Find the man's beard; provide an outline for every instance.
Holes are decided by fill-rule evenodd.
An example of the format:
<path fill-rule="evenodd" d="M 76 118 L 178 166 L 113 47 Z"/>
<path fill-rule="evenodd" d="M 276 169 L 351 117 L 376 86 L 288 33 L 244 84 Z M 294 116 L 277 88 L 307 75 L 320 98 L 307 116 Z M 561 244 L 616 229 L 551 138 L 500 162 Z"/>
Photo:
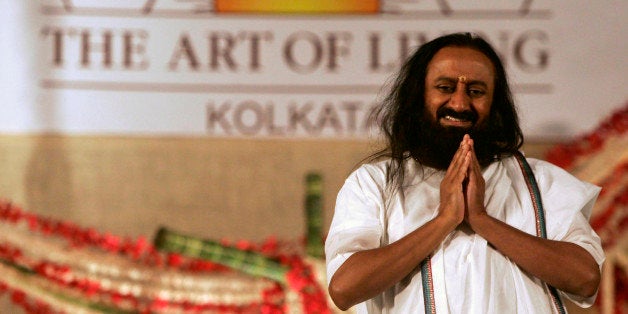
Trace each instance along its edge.
<path fill-rule="evenodd" d="M 469 111 L 461 113 L 457 113 L 449 109 L 441 109 L 437 113 L 437 119 L 432 118 L 428 113 L 424 113 L 420 123 L 420 131 L 421 130 L 419 143 L 412 152 L 412 156 L 422 164 L 431 167 L 441 170 L 446 170 L 449 166 L 465 134 L 469 134 L 474 142 L 474 150 L 481 167 L 487 166 L 495 160 L 495 156 L 498 151 L 495 132 L 491 132 L 487 123 L 478 123 L 477 113 Z M 461 127 L 443 126 L 438 121 L 443 115 L 451 115 L 458 118 L 462 118 L 473 122 L 472 126 L 467 128 Z"/>

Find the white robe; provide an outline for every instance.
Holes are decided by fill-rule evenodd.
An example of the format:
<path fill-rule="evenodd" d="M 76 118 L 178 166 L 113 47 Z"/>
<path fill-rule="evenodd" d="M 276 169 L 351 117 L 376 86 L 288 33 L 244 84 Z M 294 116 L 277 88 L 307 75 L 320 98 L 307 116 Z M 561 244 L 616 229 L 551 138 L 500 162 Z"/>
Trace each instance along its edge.
<path fill-rule="evenodd" d="M 328 281 L 347 258 L 357 251 L 381 247 L 398 240 L 435 217 L 440 202 L 439 187 L 445 172 L 426 168 L 424 177 L 414 162 L 407 163 L 403 197 L 397 192 L 389 201 L 386 182 L 386 162 L 379 162 L 362 166 L 349 176 L 338 194 L 334 216 L 326 242 L 327 274 Z M 472 231 L 459 228 L 448 235 L 432 255 L 431 261 L 436 313 L 552 313 L 554 309 L 545 284 L 525 272 Z M 599 187 L 579 180 L 560 168 L 538 159 L 528 159 L 538 184 L 545 212 L 547 238 L 575 243 L 589 252 L 601 267 L 604 257 L 599 238 L 588 222 L 593 205 L 600 191 Z M 535 213 L 525 179 L 515 158 L 511 157 L 492 164 L 483 171 L 486 186 L 485 203 L 488 214 L 522 231 L 536 235 Z M 358 313 L 424 313 L 424 303 L 420 267 L 413 273 L 378 296 L 355 306 Z M 591 306 L 596 296 L 586 299 L 560 292 L 561 297 L 566 297 L 583 307 Z"/>

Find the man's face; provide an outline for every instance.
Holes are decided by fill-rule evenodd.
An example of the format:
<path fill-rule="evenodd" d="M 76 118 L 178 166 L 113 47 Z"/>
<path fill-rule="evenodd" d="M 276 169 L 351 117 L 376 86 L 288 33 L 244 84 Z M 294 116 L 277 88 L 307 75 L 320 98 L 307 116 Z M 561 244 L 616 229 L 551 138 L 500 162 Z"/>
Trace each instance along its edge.
<path fill-rule="evenodd" d="M 494 90 L 495 73 L 493 64 L 482 52 L 466 47 L 445 47 L 437 52 L 428 65 L 425 83 L 425 100 L 427 115 L 440 126 L 447 128 L 471 129 L 472 127 L 486 123 L 490 112 Z"/>
<path fill-rule="evenodd" d="M 459 146 L 464 134 L 470 134 L 474 140 L 475 151 L 481 166 L 486 166 L 492 161 L 495 153 L 493 145 L 495 139 L 488 127 L 488 123 L 494 91 L 494 69 L 490 60 L 483 54 L 474 49 L 455 47 L 447 47 L 438 51 L 428 65 L 425 86 L 425 111 L 421 113 L 422 118 L 420 127 L 422 139 L 420 146 L 412 154 L 424 164 L 437 169 L 446 170 Z"/>

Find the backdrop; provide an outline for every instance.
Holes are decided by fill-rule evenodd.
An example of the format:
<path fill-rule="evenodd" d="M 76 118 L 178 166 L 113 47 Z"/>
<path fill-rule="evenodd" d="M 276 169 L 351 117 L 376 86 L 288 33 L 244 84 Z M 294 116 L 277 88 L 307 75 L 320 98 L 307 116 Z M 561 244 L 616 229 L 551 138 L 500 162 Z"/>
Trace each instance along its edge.
<path fill-rule="evenodd" d="M 456 31 L 472 31 L 484 35 L 497 49 L 506 63 L 522 115 L 524 131 L 532 139 L 563 139 L 588 131 L 626 100 L 625 75 L 628 71 L 625 12 L 628 8 L 627 1 L 541 0 L 502 1 L 426 0 L 301 1 L 261 0 L 254 1 L 196 0 L 188 1 L 166 0 L 54 0 L 32 1 L 4 0 L 0 23 L 2 50 L 0 55 L 1 81 L 0 133 L 56 132 L 78 134 L 284 138 L 365 139 L 371 135 L 366 113 L 380 99 L 382 90 L 401 62 L 418 45 L 441 34 Z"/>

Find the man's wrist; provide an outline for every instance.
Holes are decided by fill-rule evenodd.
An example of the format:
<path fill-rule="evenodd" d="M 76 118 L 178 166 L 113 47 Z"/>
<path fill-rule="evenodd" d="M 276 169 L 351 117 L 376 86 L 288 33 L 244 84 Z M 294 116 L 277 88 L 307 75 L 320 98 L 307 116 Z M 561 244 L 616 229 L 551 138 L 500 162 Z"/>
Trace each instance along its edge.
<path fill-rule="evenodd" d="M 434 222 L 441 226 L 443 229 L 449 232 L 453 231 L 460 223 L 456 218 L 452 216 L 443 215 L 439 215 L 434 218 Z"/>
<path fill-rule="evenodd" d="M 475 233 L 482 235 L 486 229 L 490 228 L 490 225 L 493 218 L 486 213 L 487 212 L 483 212 L 481 213 L 469 214 L 467 219 L 468 223 Z"/>

